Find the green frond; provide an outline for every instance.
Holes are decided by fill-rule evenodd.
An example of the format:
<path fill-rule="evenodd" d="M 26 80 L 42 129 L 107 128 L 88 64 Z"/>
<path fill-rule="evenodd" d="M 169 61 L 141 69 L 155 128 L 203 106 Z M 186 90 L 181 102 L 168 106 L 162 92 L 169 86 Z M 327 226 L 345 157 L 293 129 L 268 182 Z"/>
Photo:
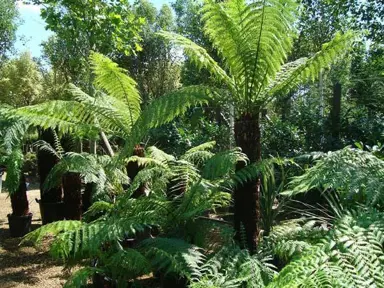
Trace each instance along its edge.
<path fill-rule="evenodd" d="M 200 265 L 202 264 L 205 258 L 204 254 L 200 250 L 199 248 L 180 239 L 164 238 L 157 238 L 144 240 L 142 243 L 141 248 L 146 256 L 150 259 L 153 266 L 157 269 L 163 271 L 167 274 L 170 273 L 176 273 L 189 279 L 194 275 L 198 274 Z"/>
<path fill-rule="evenodd" d="M 170 122 L 177 117 L 182 115 L 191 107 L 207 104 L 210 98 L 212 91 L 209 87 L 201 86 L 189 86 L 170 93 L 159 98 L 150 103 L 142 112 L 139 118 L 135 123 L 132 129 L 132 132 L 120 155 L 121 160 L 130 155 L 132 152 L 135 145 L 140 142 L 145 135 L 151 128 L 155 128 Z"/>
<path fill-rule="evenodd" d="M 62 233 L 73 231 L 81 227 L 82 223 L 79 221 L 71 221 L 67 220 L 65 221 L 59 221 L 48 224 L 41 227 L 25 235 L 21 243 L 21 244 L 30 243 L 31 243 L 38 247 L 46 237 L 51 236 L 56 236 Z"/>
<path fill-rule="evenodd" d="M 233 186 L 242 185 L 250 181 L 258 179 L 261 175 L 271 175 L 273 172 L 273 166 L 274 160 L 268 159 L 266 160 L 260 161 L 257 163 L 252 163 L 248 165 L 240 170 L 236 171 L 234 175 L 229 179 L 228 184 L 229 186 Z"/>
<path fill-rule="evenodd" d="M 234 89 L 234 85 L 233 81 L 227 74 L 209 54 L 206 50 L 192 41 L 182 36 L 175 33 L 164 31 L 162 31 L 157 34 L 170 41 L 175 45 L 182 48 L 184 52 L 195 65 L 200 69 L 204 68 L 208 70 L 215 78 L 221 81 L 229 88 L 233 90 Z"/>
<path fill-rule="evenodd" d="M 54 100 L 56 101 L 45 102 L 40 104 L 22 107 L 13 110 L 12 112 L 15 116 L 15 118 L 31 124 L 31 125 L 38 126 L 44 129 L 53 128 L 57 128 L 64 133 L 72 133 L 77 131 L 81 131 L 86 134 L 90 134 L 94 135 L 98 133 L 100 128 L 98 126 L 95 122 L 91 111 L 82 104 L 76 101 L 68 101 Z"/>
<path fill-rule="evenodd" d="M 47 152 L 52 155 L 56 157 L 57 159 L 61 159 L 65 153 L 63 148 L 61 145 L 60 140 L 57 134 L 54 130 L 52 130 L 54 146 L 52 148 L 52 145 L 47 142 L 43 140 L 39 140 L 34 143 L 33 146 L 40 150 Z"/>
<path fill-rule="evenodd" d="M 383 232 L 384 226 L 379 217 L 383 217 L 382 213 L 371 210 L 360 210 L 353 213 L 348 213 L 336 222 L 333 228 L 321 242 L 307 249 L 284 268 L 268 287 L 370 287 L 383 287 L 384 283 L 384 269 Z"/>
<path fill-rule="evenodd" d="M 107 269 L 111 271 L 111 275 L 113 279 L 119 279 L 122 283 L 124 279 L 128 280 L 133 279 L 143 275 L 148 275 L 152 270 L 151 264 L 149 260 L 141 253 L 137 250 L 133 249 L 125 249 L 117 252 L 107 259 L 105 264 Z"/>
<path fill-rule="evenodd" d="M 248 157 L 243 153 L 242 153 L 240 148 L 236 148 L 234 149 L 218 153 L 209 159 L 208 159 L 203 169 L 202 175 L 207 179 L 211 179 L 212 180 L 223 177 L 231 172 L 235 170 L 236 163 L 241 162 L 248 163 Z"/>
<path fill-rule="evenodd" d="M 212 41 L 214 45 L 222 55 L 235 80 L 240 95 L 239 96 L 247 101 L 256 101 L 261 88 L 265 87 L 280 69 L 292 46 L 293 23 L 295 20 L 296 5 L 294 1 L 286 1 L 282 2 L 277 0 L 263 1 L 254 1 L 249 4 L 242 0 L 230 1 L 222 3 L 218 3 L 212 0 L 206 0 L 203 8 L 203 12 L 205 24 L 205 31 Z"/>
<path fill-rule="evenodd" d="M 12 108 L 6 108 L 0 107 L 0 126 L 1 124 L 0 135 L 1 139 L 0 143 L 0 147 L 4 149 L 8 154 L 12 151 L 13 147 L 16 147 L 20 145 L 27 134 L 29 127 L 28 123 L 25 121 L 21 121 L 15 118 L 12 112 Z"/>
<path fill-rule="evenodd" d="M 18 147 L 13 147 L 11 153 L 5 156 L 4 159 L 5 160 L 3 164 L 7 167 L 7 175 L 6 179 L 5 184 L 10 194 L 16 193 L 18 191 L 20 183 L 20 178 L 23 172 L 24 156 L 20 146 Z"/>
<path fill-rule="evenodd" d="M 343 34 L 339 33 L 329 42 L 323 45 L 322 50 L 318 52 L 310 58 L 302 58 L 290 63 L 285 64 L 277 75 L 276 77 L 276 81 L 272 83 L 266 92 L 266 97 L 271 97 L 277 94 L 286 95 L 291 90 L 301 84 L 303 84 L 308 81 L 314 81 L 322 71 L 348 52 L 356 38 L 356 34 L 350 31 Z"/>
<path fill-rule="evenodd" d="M 129 135 L 132 126 L 134 122 L 132 120 L 124 102 L 118 99 L 102 93 L 96 93 L 93 98 L 74 85 L 70 84 L 68 90 L 71 95 L 85 108 L 82 116 L 84 120 L 82 121 L 88 121 L 89 123 L 99 127 L 106 131 L 112 131 L 116 134 L 123 133 L 123 137 Z"/>
<path fill-rule="evenodd" d="M 305 193 L 311 189 L 316 188 L 324 190 L 330 189 L 338 191 L 343 195 L 349 197 L 360 197 L 361 200 L 365 200 L 367 203 L 372 204 L 384 201 L 383 195 L 384 187 L 384 161 L 376 157 L 371 153 L 347 147 L 341 150 L 333 152 L 329 152 L 317 161 L 315 165 L 307 170 L 303 175 L 293 178 L 289 185 L 290 189 L 282 193 L 285 195 L 294 195 L 300 193 Z"/>
<path fill-rule="evenodd" d="M 192 281 L 189 287 L 194 288 L 211 287 L 226 288 L 247 287 L 264 288 L 271 281 L 275 273 L 272 268 L 265 262 L 270 259 L 259 259 L 259 255 L 250 256 L 248 252 L 239 248 L 236 246 L 228 245 L 230 246 L 224 246 L 220 251 L 216 253 L 202 265 L 200 266 L 199 273 L 193 277 Z"/>
<path fill-rule="evenodd" d="M 110 96 L 123 101 L 128 112 L 131 123 L 134 123 L 140 114 L 141 108 L 140 109 L 141 99 L 137 87 L 137 83 L 127 75 L 127 71 L 118 67 L 118 65 L 102 54 L 96 53 L 92 53 L 90 57 L 93 71 L 95 75 L 95 83 L 97 87 L 104 90 Z"/>
<path fill-rule="evenodd" d="M 87 285 L 88 281 L 94 274 L 102 272 L 103 270 L 97 268 L 91 267 L 85 267 L 75 272 L 67 281 L 64 285 L 63 287 L 66 288 L 74 288 L 83 287 Z"/>
<path fill-rule="evenodd" d="M 89 222 L 90 219 L 93 219 L 98 218 L 112 211 L 114 204 L 103 201 L 98 201 L 94 203 L 93 203 L 83 215 L 83 221 L 88 222 Z"/>
<path fill-rule="evenodd" d="M 198 150 L 197 151 L 186 153 L 179 158 L 182 160 L 184 160 L 189 162 L 199 168 L 203 167 L 204 165 L 208 160 L 209 159 L 214 156 L 214 153 L 207 151 L 201 150 L 203 151 Z"/>
<path fill-rule="evenodd" d="M 151 146 L 146 149 L 150 157 L 161 162 L 174 161 L 175 161 L 175 157 L 172 155 L 166 153 L 158 148 L 154 146 Z"/>
<path fill-rule="evenodd" d="M 190 149 L 185 152 L 185 155 L 196 152 L 200 151 L 204 151 L 211 150 L 216 146 L 216 141 L 209 141 L 211 142 L 207 142 L 194 147 Z"/>

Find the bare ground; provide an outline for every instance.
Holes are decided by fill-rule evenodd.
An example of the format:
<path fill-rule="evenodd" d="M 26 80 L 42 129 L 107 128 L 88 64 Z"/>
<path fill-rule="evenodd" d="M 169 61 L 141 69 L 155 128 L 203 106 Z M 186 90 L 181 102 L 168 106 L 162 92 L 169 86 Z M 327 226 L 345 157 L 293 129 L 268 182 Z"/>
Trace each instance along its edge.
<path fill-rule="evenodd" d="M 19 247 L 20 238 L 10 238 L 8 223 L 7 214 L 11 213 L 11 206 L 7 193 L 0 193 L 0 288 L 25 288 L 29 287 L 48 288 L 55 288 L 62 287 L 69 275 L 63 271 L 63 266 L 59 262 L 52 260 L 48 254 L 37 250 L 31 247 Z M 32 225 L 34 229 L 40 227 L 41 223 L 39 208 L 34 198 L 39 198 L 39 190 L 32 190 L 28 192 L 28 197 L 30 204 L 30 210 L 33 214 Z"/>

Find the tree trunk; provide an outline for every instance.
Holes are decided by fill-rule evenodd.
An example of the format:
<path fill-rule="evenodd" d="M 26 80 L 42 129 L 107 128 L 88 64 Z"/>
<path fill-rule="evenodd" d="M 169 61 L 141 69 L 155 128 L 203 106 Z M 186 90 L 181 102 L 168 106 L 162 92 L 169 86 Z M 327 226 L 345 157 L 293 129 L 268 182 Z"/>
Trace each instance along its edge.
<path fill-rule="evenodd" d="M 260 178 L 246 183 L 243 185 L 236 188 L 234 192 L 234 223 L 236 234 L 234 238 L 249 249 L 250 253 L 255 253 L 257 246 L 257 242 L 260 230 L 260 218 L 261 214 L 260 207 Z M 252 164 L 261 160 L 261 136 L 259 118 L 259 113 L 255 114 L 244 113 L 240 118 L 236 120 L 235 127 L 235 135 L 236 143 L 248 157 Z M 241 162 L 237 164 L 236 169 L 239 170 L 245 167 L 245 163 Z"/>
<path fill-rule="evenodd" d="M 137 162 L 129 162 L 126 168 L 128 176 L 132 182 L 136 176 L 142 169 L 143 168 L 139 166 Z M 137 198 L 145 195 L 146 185 L 142 184 L 133 194 L 132 196 L 133 198 Z M 140 145 L 136 145 L 134 149 L 133 155 L 136 156 L 141 157 L 145 157 L 145 155 L 144 148 Z"/>
<path fill-rule="evenodd" d="M 342 91 L 341 84 L 337 82 L 333 87 L 332 107 L 331 112 L 331 128 L 332 142 L 332 147 L 337 148 L 339 148 L 340 140 L 340 121 L 341 105 L 341 101 Z"/>
<path fill-rule="evenodd" d="M 38 171 L 40 178 L 40 184 L 41 202 L 46 203 L 56 203 L 62 201 L 62 186 L 56 187 L 46 191 L 43 189 L 43 185 L 49 173 L 54 166 L 58 163 L 59 159 L 55 156 L 48 152 L 43 150 L 39 150 L 37 154 L 38 166 Z M 42 130 L 41 139 L 54 146 L 54 142 L 53 131 L 50 129 L 48 129 L 43 131 Z"/>
<path fill-rule="evenodd" d="M 29 211 L 29 203 L 27 197 L 27 191 L 26 180 L 24 175 L 21 175 L 20 180 L 19 189 L 10 195 L 12 210 L 12 215 L 15 216 L 23 216 L 28 215 Z"/>
<path fill-rule="evenodd" d="M 81 220 L 82 211 L 81 207 L 82 205 L 81 184 L 81 178 L 79 173 L 67 172 L 63 177 L 64 198 L 65 212 L 64 212 L 66 220 Z"/>

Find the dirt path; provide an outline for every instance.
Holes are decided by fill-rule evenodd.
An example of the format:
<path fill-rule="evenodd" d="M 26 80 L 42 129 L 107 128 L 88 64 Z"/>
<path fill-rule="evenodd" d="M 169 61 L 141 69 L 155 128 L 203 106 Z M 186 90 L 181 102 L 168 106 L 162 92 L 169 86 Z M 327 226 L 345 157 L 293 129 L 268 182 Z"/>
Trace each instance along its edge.
<path fill-rule="evenodd" d="M 59 263 L 52 260 L 47 253 L 40 252 L 30 247 L 18 247 L 20 240 L 19 238 L 10 238 L 9 233 L 7 214 L 11 212 L 11 205 L 6 193 L 0 193 L 0 288 L 25 288 L 29 287 L 44 288 L 58 288 L 63 286 L 68 275 L 64 275 L 63 268 Z M 35 198 L 39 198 L 39 190 L 28 191 L 28 196 L 30 203 L 30 210 L 33 214 L 32 225 L 34 229 L 41 226 L 41 222 L 38 204 L 36 203 Z"/>

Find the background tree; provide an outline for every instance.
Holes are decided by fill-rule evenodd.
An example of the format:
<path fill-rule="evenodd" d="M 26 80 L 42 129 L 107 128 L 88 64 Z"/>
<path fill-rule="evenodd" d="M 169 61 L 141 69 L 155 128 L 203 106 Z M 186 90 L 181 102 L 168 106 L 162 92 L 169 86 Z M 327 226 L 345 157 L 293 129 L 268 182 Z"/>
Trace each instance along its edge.
<path fill-rule="evenodd" d="M 16 5 L 16 1 L 10 0 L 0 0 L 0 16 L 1 14 L 0 23 L 0 67 L 6 55 L 12 48 L 14 43 L 16 39 L 16 35 L 18 15 L 18 11 Z"/>
<path fill-rule="evenodd" d="M 31 57 L 30 52 L 24 52 L 17 58 L 10 60 L 8 60 L 0 70 L 0 102 L 16 107 L 26 106 L 38 103 L 42 100 L 42 75 L 36 62 Z"/>

